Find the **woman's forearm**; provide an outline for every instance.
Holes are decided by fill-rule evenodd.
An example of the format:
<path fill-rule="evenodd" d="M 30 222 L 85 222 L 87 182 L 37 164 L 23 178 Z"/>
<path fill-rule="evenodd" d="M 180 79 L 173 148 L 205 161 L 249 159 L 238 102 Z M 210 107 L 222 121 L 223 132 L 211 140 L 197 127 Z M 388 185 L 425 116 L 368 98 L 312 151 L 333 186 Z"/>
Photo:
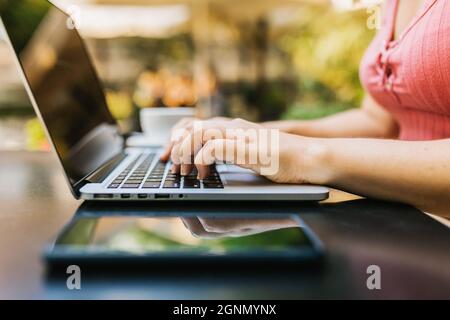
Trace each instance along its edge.
<path fill-rule="evenodd" d="M 328 185 L 364 196 L 407 203 L 429 212 L 450 217 L 450 139 L 425 142 L 416 142 L 389 140 L 367 139 L 309 139 L 309 156 L 304 157 L 308 161 L 309 182 Z"/>
<path fill-rule="evenodd" d="M 326 138 L 349 138 L 353 137 L 376 138 L 396 138 L 398 135 L 398 125 L 392 115 L 379 105 L 368 94 L 364 100 L 361 108 L 350 110 L 316 120 L 301 120 L 266 122 L 263 126 L 280 130 L 287 133 L 304 136 Z"/>
<path fill-rule="evenodd" d="M 343 138 L 348 137 L 387 138 L 392 138 L 396 135 L 396 131 L 392 127 L 388 127 L 380 124 L 377 120 L 372 117 L 363 109 L 354 109 L 331 116 L 315 120 L 292 120 L 269 122 L 263 123 L 264 127 L 277 129 L 288 133 L 312 137 L 332 138 L 339 137 Z"/>

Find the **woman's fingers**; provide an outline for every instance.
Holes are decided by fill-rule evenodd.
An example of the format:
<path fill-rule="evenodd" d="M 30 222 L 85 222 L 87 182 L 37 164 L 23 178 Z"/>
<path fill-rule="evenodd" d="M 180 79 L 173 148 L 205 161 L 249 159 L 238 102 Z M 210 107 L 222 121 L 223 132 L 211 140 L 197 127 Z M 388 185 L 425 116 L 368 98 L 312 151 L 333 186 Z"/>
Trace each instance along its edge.
<path fill-rule="evenodd" d="M 160 156 L 160 160 L 165 162 L 169 160 L 170 158 L 171 152 L 175 142 L 174 141 L 170 141 L 163 152 Z"/>
<path fill-rule="evenodd" d="M 171 152 L 170 158 L 173 164 L 172 167 L 172 172 L 175 173 L 179 173 L 183 172 L 183 173 L 188 169 L 187 166 L 192 163 L 188 161 L 183 161 L 182 156 L 183 158 L 182 148 L 183 150 L 185 143 L 186 145 L 185 140 L 189 138 L 190 133 L 186 132 L 185 136 L 173 144 Z M 182 165 L 181 167 L 182 163 L 184 165 L 183 167 L 183 171 L 181 171 Z"/>
<path fill-rule="evenodd" d="M 210 232 L 204 229 L 203 225 L 201 223 L 197 217 L 182 217 L 181 219 L 186 228 L 190 231 L 193 236 L 198 238 L 211 239 L 217 238 L 222 236 L 220 233 Z"/>
<path fill-rule="evenodd" d="M 211 140 L 224 137 L 225 131 L 225 126 L 223 120 L 219 121 L 215 120 L 210 120 L 206 121 L 198 121 L 194 122 L 190 134 L 186 135 L 183 140 L 180 144 L 178 151 L 178 160 L 181 166 L 181 175 L 188 175 L 191 171 L 193 167 L 193 160 L 195 156 L 202 147 L 205 142 Z"/>
<path fill-rule="evenodd" d="M 179 173 L 180 171 L 180 170 L 179 151 L 181 143 L 180 142 L 176 142 L 173 146 L 171 151 L 171 155 L 170 158 L 172 162 L 171 172 L 174 173 Z"/>
<path fill-rule="evenodd" d="M 178 122 L 173 128 L 171 132 L 171 135 L 170 140 L 167 145 L 165 149 L 160 156 L 160 160 L 163 161 L 167 161 L 171 158 L 172 149 L 177 142 L 178 141 L 190 131 L 192 127 L 192 124 L 195 120 L 195 118 L 184 118 Z"/>
<path fill-rule="evenodd" d="M 191 133 L 184 138 L 180 145 L 179 154 L 179 158 L 181 165 L 181 175 L 188 175 L 191 171 L 193 167 L 193 158 L 202 147 L 202 131 L 193 129 L 195 130 L 191 130 Z"/>
<path fill-rule="evenodd" d="M 199 179 L 205 179 L 209 173 L 209 166 L 213 164 L 217 161 L 221 161 L 238 165 L 244 168 L 253 169 L 258 163 L 249 163 L 248 151 L 251 151 L 252 147 L 246 143 L 238 143 L 238 140 L 230 139 L 215 139 L 213 140 L 209 140 L 199 151 L 195 157 L 194 162 L 197 168 Z"/>
<path fill-rule="evenodd" d="M 170 159 L 173 163 L 171 171 L 174 173 L 179 173 L 180 171 L 181 160 L 180 159 L 180 152 L 182 144 L 185 138 L 190 134 L 188 129 L 181 128 L 183 129 L 178 129 L 178 131 L 174 137 L 173 143 L 171 147 L 170 154 Z"/>

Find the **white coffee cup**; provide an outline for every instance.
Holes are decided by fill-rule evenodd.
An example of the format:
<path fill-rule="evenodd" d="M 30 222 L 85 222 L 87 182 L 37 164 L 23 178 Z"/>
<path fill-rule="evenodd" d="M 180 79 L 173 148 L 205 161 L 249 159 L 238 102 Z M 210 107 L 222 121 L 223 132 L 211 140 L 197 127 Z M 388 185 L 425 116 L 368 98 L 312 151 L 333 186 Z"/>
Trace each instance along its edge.
<path fill-rule="evenodd" d="M 149 144 L 158 145 L 162 145 L 168 142 L 170 138 L 171 130 L 176 123 L 182 119 L 188 117 L 195 117 L 195 108 L 189 107 L 181 107 L 179 108 L 145 108 L 140 111 L 140 124 L 146 140 Z"/>

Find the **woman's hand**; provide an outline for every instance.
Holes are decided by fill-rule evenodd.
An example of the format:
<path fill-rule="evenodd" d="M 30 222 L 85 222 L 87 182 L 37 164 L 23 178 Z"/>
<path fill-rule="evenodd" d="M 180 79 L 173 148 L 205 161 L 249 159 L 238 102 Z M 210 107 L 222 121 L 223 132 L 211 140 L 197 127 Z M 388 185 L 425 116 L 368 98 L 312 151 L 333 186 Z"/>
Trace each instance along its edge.
<path fill-rule="evenodd" d="M 192 129 L 195 121 L 200 121 L 202 120 L 192 117 L 187 117 L 182 119 L 172 128 L 170 140 L 167 145 L 163 153 L 161 154 L 160 159 L 163 161 L 169 161 L 171 153 L 174 145 L 178 142 L 189 133 Z M 210 120 L 221 120 L 226 121 L 231 119 L 224 117 L 217 117 Z"/>
<path fill-rule="evenodd" d="M 297 221 L 291 218 L 277 219 L 242 219 L 206 217 L 182 217 L 181 219 L 186 228 L 190 231 L 193 236 L 204 239 L 212 239 L 230 237 L 239 237 L 258 234 L 269 231 L 295 227 L 299 226 Z"/>
<path fill-rule="evenodd" d="M 170 158 L 173 163 L 172 172 L 188 175 L 196 165 L 199 179 L 205 179 L 209 173 L 209 166 L 216 162 L 223 162 L 235 164 L 241 167 L 249 169 L 278 183 L 309 183 L 312 172 L 309 165 L 309 148 L 311 139 L 279 132 L 274 129 L 268 129 L 261 125 L 240 119 L 215 119 L 210 120 L 185 122 L 183 128 L 177 132 L 174 131 L 174 139 L 170 148 Z M 167 149 L 162 158 L 166 160 L 168 153 Z"/>

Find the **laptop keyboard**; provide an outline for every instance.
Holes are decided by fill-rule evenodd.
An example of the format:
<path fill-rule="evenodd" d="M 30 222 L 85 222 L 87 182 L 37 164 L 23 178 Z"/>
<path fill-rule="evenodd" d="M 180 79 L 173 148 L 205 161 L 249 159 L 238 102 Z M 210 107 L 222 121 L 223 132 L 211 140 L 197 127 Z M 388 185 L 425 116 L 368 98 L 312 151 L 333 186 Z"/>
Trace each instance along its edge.
<path fill-rule="evenodd" d="M 150 172 L 150 168 L 157 154 L 146 154 L 131 162 L 108 186 L 109 189 L 181 189 L 220 189 L 224 187 L 219 174 L 214 166 L 210 166 L 210 176 L 201 181 L 196 178 L 198 173 L 195 168 L 188 176 L 182 176 L 178 174 L 174 174 L 170 172 L 171 163 L 158 161 Z"/>

